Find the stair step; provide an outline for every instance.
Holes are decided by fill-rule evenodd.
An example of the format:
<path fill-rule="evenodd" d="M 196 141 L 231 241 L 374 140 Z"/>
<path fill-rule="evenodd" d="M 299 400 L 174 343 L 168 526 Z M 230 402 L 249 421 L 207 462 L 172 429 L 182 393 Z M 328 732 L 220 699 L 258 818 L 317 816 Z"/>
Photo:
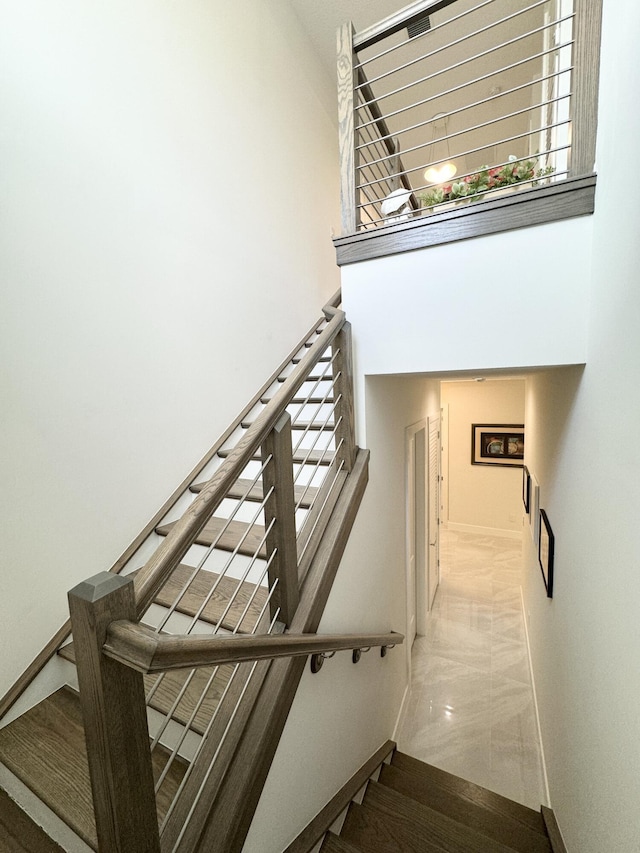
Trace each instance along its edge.
<path fill-rule="evenodd" d="M 401 819 L 393 821 L 386 820 L 384 815 L 372 808 L 351 803 L 341 831 L 341 838 L 363 853 L 442 853 L 442 848 L 428 840 L 420 837 L 407 830 L 406 826 Z"/>
<path fill-rule="evenodd" d="M 541 814 L 519 803 L 515 802 L 480 786 L 462 779 L 454 775 L 420 761 L 397 750 L 392 757 L 391 765 L 404 771 L 433 782 L 446 790 L 487 810 L 511 819 L 524 825 L 534 830 L 546 838 L 547 834 L 543 819 Z"/>
<path fill-rule="evenodd" d="M 320 853 L 359 853 L 359 848 L 353 846 L 340 837 L 329 831 L 326 834 L 321 848 L 320 849 Z"/>
<path fill-rule="evenodd" d="M 4 853 L 64 853 L 63 849 L 57 844 L 35 823 L 22 810 L 4 791 L 0 788 L 0 850 Z"/>
<path fill-rule="evenodd" d="M 88 844 L 97 850 L 97 842 L 84 734 L 79 697 L 70 687 L 63 687 L 0 731 L 0 760 Z M 186 769 L 186 762 L 177 758 L 172 764 L 157 796 L 159 821 L 163 819 Z M 166 762 L 168 753 L 161 748 L 156 748 L 152 755 L 154 778 L 158 778 Z"/>
<path fill-rule="evenodd" d="M 542 837 L 539 833 L 517 821 L 456 795 L 429 779 L 419 777 L 415 774 L 407 773 L 392 765 L 383 765 L 378 782 L 393 790 L 453 819 L 494 840 L 521 853 L 551 853 L 551 848 L 547 839 Z"/>
<path fill-rule="evenodd" d="M 210 721 L 233 671 L 233 666 L 226 665 L 216 668 L 212 666 L 197 668 L 178 704 L 171 714 L 172 719 L 185 726 L 189 723 L 194 707 L 199 704 L 198 711 L 189 725 L 190 729 L 202 735 Z M 191 674 L 191 669 L 171 671 L 164 673 L 158 686 L 154 691 L 148 703 L 150 707 L 166 716 L 171 710 L 174 702 L 183 686 Z M 76 661 L 74 642 L 60 648 L 59 655 L 75 665 Z M 158 674 L 144 676 L 145 695 L 149 695 L 156 684 Z M 206 698 L 200 703 L 200 699 L 206 688 Z M 211 685 L 206 686 L 212 676 Z"/>
<path fill-rule="evenodd" d="M 216 589 L 198 618 L 215 625 L 220 624 L 224 629 L 241 633 L 252 633 L 255 629 L 266 601 L 268 593 L 267 589 L 248 582 L 243 582 L 231 577 L 221 577 L 216 573 L 200 570 L 195 576 L 176 607 L 177 612 L 194 617 L 216 582 Z M 194 571 L 193 567 L 181 564 L 173 573 L 155 598 L 155 603 L 170 608 L 182 591 Z M 225 616 L 225 611 L 232 597 L 234 601 Z M 243 618 L 242 615 L 252 595 L 253 597 Z M 238 628 L 240 618 L 243 620 Z"/>
<path fill-rule="evenodd" d="M 333 397 L 314 396 L 312 397 L 295 397 L 291 399 L 289 405 L 316 405 L 325 403 L 331 405 L 334 401 Z M 268 404 L 272 399 L 268 397 L 262 397 L 260 401 L 263 404 Z"/>
<path fill-rule="evenodd" d="M 333 431 L 336 426 L 332 423 L 301 421 L 296 421 L 291 424 L 292 430 L 299 431 L 307 430 L 308 431 Z M 248 429 L 251 425 L 251 423 L 245 420 L 240 426 L 244 429 Z"/>
<path fill-rule="evenodd" d="M 259 548 L 258 554 L 261 558 L 266 559 L 266 546 L 260 544 L 264 536 L 264 526 L 256 524 L 252 525 L 239 521 L 226 522 L 228 519 L 213 517 L 209 521 L 198 535 L 195 542 L 200 545 L 211 546 L 215 541 L 217 550 L 233 552 L 238 548 L 238 553 L 247 556 L 252 557 Z M 171 522 L 157 527 L 155 532 L 162 536 L 166 536 L 177 522 Z M 225 531 L 218 540 L 219 533 L 226 527 Z"/>
<path fill-rule="evenodd" d="M 332 356 L 328 355 L 324 355 L 319 359 L 318 363 L 327 363 L 331 362 Z M 296 356 L 291 360 L 293 364 L 299 364 L 305 356 Z"/>
<path fill-rule="evenodd" d="M 333 382 L 333 376 L 331 370 L 327 370 L 325 374 L 324 371 L 322 371 L 310 374 L 306 377 L 305 382 L 313 382 L 320 381 Z M 276 379 L 280 383 L 284 383 L 290 376 L 281 376 Z"/>
<path fill-rule="evenodd" d="M 448 853 L 513 853 L 513 849 L 477 831 L 385 786 L 375 782 L 370 782 L 362 804 L 384 814 L 385 820 L 401 820 L 410 831 L 419 836 L 427 838 Z"/>
<path fill-rule="evenodd" d="M 164 673 L 157 688 L 148 703 L 150 707 L 165 715 L 169 713 L 179 693 L 186 681 L 190 679 L 188 686 L 170 717 L 185 726 L 189 724 L 189 728 L 202 736 L 213 716 L 234 669 L 232 665 L 217 666 L 201 667 L 195 670 L 177 670 Z M 145 691 L 148 696 L 159 676 L 145 676 Z M 189 721 L 197 704 L 199 704 L 198 710 L 190 724 Z M 206 694 L 201 703 L 200 700 L 206 689 Z"/>
<path fill-rule="evenodd" d="M 248 501 L 257 502 L 262 502 L 264 497 L 263 492 L 263 485 L 261 479 L 252 485 L 253 481 L 248 479 L 240 479 L 237 480 L 233 487 L 228 493 L 227 497 L 240 500 L 244 499 Z M 300 507 L 306 509 L 310 507 L 314 501 L 318 491 L 316 487 L 309 487 L 294 485 L 295 500 L 296 504 L 300 503 Z M 199 483 L 193 484 L 190 488 L 192 492 L 199 493 L 209 481 L 205 481 Z"/>
<path fill-rule="evenodd" d="M 331 450 L 323 451 L 316 450 L 308 451 L 301 449 L 293 454 L 293 462 L 297 464 L 322 465 L 330 465 L 334 457 L 334 452 Z M 222 458 L 226 458 L 230 454 L 231 450 L 218 450 L 217 455 Z M 261 456 L 257 454 L 253 457 L 253 461 L 261 461 Z"/>

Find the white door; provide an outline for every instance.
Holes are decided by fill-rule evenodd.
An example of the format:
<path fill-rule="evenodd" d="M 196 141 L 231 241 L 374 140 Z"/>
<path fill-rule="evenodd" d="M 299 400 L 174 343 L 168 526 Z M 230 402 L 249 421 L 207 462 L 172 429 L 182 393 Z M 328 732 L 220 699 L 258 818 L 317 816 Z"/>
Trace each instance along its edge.
<path fill-rule="evenodd" d="M 440 578 L 439 565 L 439 532 L 440 510 L 440 416 L 429 417 L 428 424 L 429 429 L 428 460 L 428 582 L 428 606 L 431 610 Z"/>

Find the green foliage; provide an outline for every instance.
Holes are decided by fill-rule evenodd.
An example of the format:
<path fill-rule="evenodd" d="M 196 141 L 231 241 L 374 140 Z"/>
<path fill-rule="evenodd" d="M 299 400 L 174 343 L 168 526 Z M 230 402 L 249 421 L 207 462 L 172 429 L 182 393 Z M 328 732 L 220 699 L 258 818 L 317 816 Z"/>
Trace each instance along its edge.
<path fill-rule="evenodd" d="M 480 200 L 486 192 L 528 181 L 533 186 L 537 186 L 540 180 L 554 173 L 553 167 L 537 168 L 537 157 L 517 162 L 517 158 L 512 156 L 506 165 L 491 169 L 487 166 L 482 166 L 479 172 L 467 176 L 448 185 L 435 186 L 418 196 L 424 205 L 429 208 L 446 202 L 465 203 Z"/>

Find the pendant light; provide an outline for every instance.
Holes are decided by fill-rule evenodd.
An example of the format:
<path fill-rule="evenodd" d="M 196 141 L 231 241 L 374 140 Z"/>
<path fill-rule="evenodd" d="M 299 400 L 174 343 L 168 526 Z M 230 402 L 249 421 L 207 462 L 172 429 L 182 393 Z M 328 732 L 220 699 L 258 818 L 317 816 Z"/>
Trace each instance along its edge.
<path fill-rule="evenodd" d="M 433 159 L 438 123 L 444 130 L 444 134 L 446 145 L 446 151 L 447 161 L 442 163 L 438 166 L 431 166 L 425 171 L 424 176 L 428 183 L 433 184 L 442 184 L 452 179 L 457 172 L 457 168 L 454 163 L 450 161 L 450 150 L 447 127 L 447 118 L 442 114 L 436 114 L 432 120 L 432 138 L 430 152 L 430 159 Z"/>

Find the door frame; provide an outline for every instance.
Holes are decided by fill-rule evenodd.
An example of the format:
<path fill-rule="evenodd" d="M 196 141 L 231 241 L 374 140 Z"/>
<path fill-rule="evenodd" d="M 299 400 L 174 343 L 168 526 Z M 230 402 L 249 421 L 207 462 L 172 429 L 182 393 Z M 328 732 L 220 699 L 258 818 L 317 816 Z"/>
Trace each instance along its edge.
<path fill-rule="evenodd" d="M 424 633 L 427 619 L 427 486 L 427 444 L 428 440 L 427 421 L 423 418 L 405 428 L 405 571 L 406 621 L 407 631 L 415 619 L 416 635 Z M 416 437 L 423 432 L 422 454 L 418 453 Z M 406 642 L 408 663 L 410 668 L 412 637 Z M 415 545 L 415 571 L 411 567 L 411 546 Z M 413 533 L 414 543 L 410 542 Z"/>

